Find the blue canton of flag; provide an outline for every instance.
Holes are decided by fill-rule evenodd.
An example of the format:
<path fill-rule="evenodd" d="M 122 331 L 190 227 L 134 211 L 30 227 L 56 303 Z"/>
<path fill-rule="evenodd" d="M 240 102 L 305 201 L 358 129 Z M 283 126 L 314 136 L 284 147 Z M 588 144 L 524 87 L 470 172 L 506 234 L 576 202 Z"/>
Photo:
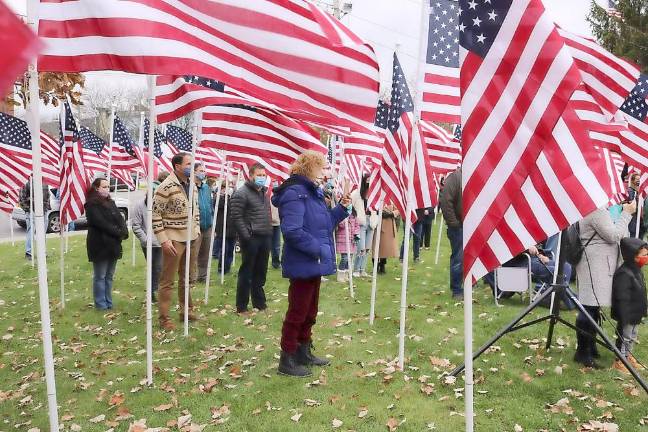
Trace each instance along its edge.
<path fill-rule="evenodd" d="M 167 126 L 167 137 L 168 141 L 172 143 L 179 151 L 188 152 L 192 152 L 193 141 L 191 133 L 181 128 L 174 126 Z"/>
<path fill-rule="evenodd" d="M 387 122 L 389 111 L 389 103 L 382 101 L 379 101 L 376 114 L 375 125 L 376 126 L 382 129 L 387 129 Z"/>
<path fill-rule="evenodd" d="M 79 134 L 83 147 L 84 148 L 90 150 L 99 155 L 103 152 L 104 147 L 106 143 L 101 139 L 90 131 L 87 127 L 81 127 Z"/>
<path fill-rule="evenodd" d="M 134 147 L 134 143 L 129 134 L 126 128 L 117 115 L 115 117 L 114 121 L 113 134 L 113 141 L 122 147 L 131 157 L 137 158 Z"/>
<path fill-rule="evenodd" d="M 467 10 L 460 10 L 460 22 L 459 26 L 460 38 L 460 42 L 463 47 L 484 58 L 490 49 L 502 25 L 502 23 L 511 6 L 512 0 L 485 0 L 480 4 L 475 0 L 471 0 L 461 4 L 467 4 Z"/>
<path fill-rule="evenodd" d="M 453 141 L 460 143 L 462 142 L 462 130 L 461 125 L 455 125 Z"/>
<path fill-rule="evenodd" d="M 67 101 L 64 103 L 65 117 L 62 124 L 59 129 L 59 138 L 62 148 L 65 144 L 65 138 L 71 138 L 71 141 L 75 142 L 79 140 L 79 135 L 75 119 L 74 119 L 71 108 Z"/>
<path fill-rule="evenodd" d="M 187 83 L 195 84 L 215 91 L 224 92 L 225 88 L 224 84 L 218 81 L 211 79 L 201 77 L 197 76 L 188 75 L 183 77 Z"/>
<path fill-rule="evenodd" d="M 403 72 L 399 61 L 395 55 L 394 59 L 392 84 L 391 103 L 389 109 L 387 120 L 387 128 L 393 133 L 397 132 L 400 126 L 400 119 L 403 114 L 414 110 L 413 100 L 410 92 Z"/>
<path fill-rule="evenodd" d="M 26 122 L 15 117 L 0 112 L 0 143 L 26 150 L 31 150 L 31 136 Z"/>
<path fill-rule="evenodd" d="M 154 153 L 155 157 L 160 158 L 163 153 L 161 145 L 166 142 L 164 135 L 156 129 L 154 135 Z M 149 139 L 149 134 L 150 124 L 148 119 L 145 119 L 144 126 L 144 137 L 143 148 L 148 149 Z"/>
<path fill-rule="evenodd" d="M 627 114 L 642 122 L 646 122 L 648 115 L 648 75 L 642 74 L 639 78 L 636 85 L 620 109 Z"/>
<path fill-rule="evenodd" d="M 432 9 L 430 17 L 427 58 L 427 64 L 433 64 L 443 66 L 459 68 L 459 27 L 458 23 L 459 11 L 459 7 L 456 0 L 431 0 L 430 5 Z"/>

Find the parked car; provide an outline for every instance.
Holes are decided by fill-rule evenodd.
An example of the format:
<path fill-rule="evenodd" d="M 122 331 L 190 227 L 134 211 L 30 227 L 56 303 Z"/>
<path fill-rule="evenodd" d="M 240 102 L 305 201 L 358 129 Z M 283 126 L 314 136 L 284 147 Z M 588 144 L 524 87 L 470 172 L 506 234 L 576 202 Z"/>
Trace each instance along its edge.
<path fill-rule="evenodd" d="M 111 183 L 110 188 L 110 192 L 121 191 L 134 191 L 135 189 L 126 184 L 121 180 L 114 177 L 111 177 L 110 182 Z M 135 178 L 133 175 L 133 183 L 135 183 Z"/>
<path fill-rule="evenodd" d="M 47 222 L 47 233 L 59 233 L 61 227 L 59 213 L 60 205 L 59 201 L 55 196 L 50 188 L 50 204 L 51 210 L 45 215 Z M 12 218 L 21 228 L 26 228 L 26 213 L 19 207 L 14 207 L 12 214 Z M 116 198 L 115 202 L 124 219 L 128 219 L 129 205 L 127 200 L 123 198 Z M 74 222 L 77 227 L 82 227 L 88 225 L 84 214 L 82 217 Z"/>

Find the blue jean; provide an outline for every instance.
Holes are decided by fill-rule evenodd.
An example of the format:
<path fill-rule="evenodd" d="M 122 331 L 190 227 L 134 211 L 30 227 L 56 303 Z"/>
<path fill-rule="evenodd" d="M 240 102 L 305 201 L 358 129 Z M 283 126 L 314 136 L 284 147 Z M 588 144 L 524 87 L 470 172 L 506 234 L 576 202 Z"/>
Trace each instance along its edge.
<path fill-rule="evenodd" d="M 421 219 L 418 219 L 412 226 L 413 253 L 413 256 L 416 261 L 419 257 L 420 253 L 420 248 L 422 239 L 423 231 L 423 223 Z M 401 242 L 400 258 L 402 261 L 404 254 L 404 239 L 402 243 Z"/>
<path fill-rule="evenodd" d="M 225 254 L 224 265 L 225 263 L 224 273 L 226 274 L 230 272 L 235 250 L 235 245 L 236 241 L 235 237 L 225 237 Z M 218 259 L 219 261 L 218 271 L 220 272 L 221 266 L 223 263 L 221 262 L 222 252 L 222 237 L 214 237 L 214 244 L 212 254 L 212 259 Z"/>
<path fill-rule="evenodd" d="M 348 270 L 349 268 L 349 254 L 345 253 L 341 253 L 341 256 L 340 261 L 338 266 L 338 270 Z"/>
<path fill-rule="evenodd" d="M 555 260 L 550 260 L 546 265 L 546 267 L 542 264 L 538 258 L 534 256 L 531 259 L 531 270 L 534 280 L 543 283 L 550 285 L 553 283 L 553 274 L 555 270 Z M 563 272 L 565 277 L 565 281 L 556 281 L 559 283 L 566 281 L 568 283 L 571 277 L 572 269 L 569 263 L 564 264 Z"/>
<path fill-rule="evenodd" d="M 26 227 L 27 231 L 26 231 L 25 254 L 28 255 L 32 256 L 32 224 L 31 222 L 32 218 L 30 213 L 26 213 L 25 216 Z M 47 230 L 47 222 L 45 222 L 45 230 Z"/>
<path fill-rule="evenodd" d="M 117 260 L 104 260 L 106 261 L 93 262 L 94 275 L 93 276 L 93 291 L 95 306 L 96 309 L 101 310 L 110 309 L 113 307 L 112 298 L 112 290 L 114 273 L 116 268 Z"/>
<path fill-rule="evenodd" d="M 451 247 L 450 266 L 450 287 L 453 295 L 463 294 L 463 231 L 462 227 L 447 227 L 447 236 L 450 242 Z"/>
<path fill-rule="evenodd" d="M 281 263 L 281 230 L 280 226 L 273 226 L 272 243 L 271 253 L 272 259 L 272 265 L 275 269 L 280 267 Z"/>
<path fill-rule="evenodd" d="M 155 294 L 158 290 L 159 286 L 159 282 L 162 269 L 162 262 L 163 256 L 161 247 L 153 247 L 152 250 L 153 263 L 152 264 L 152 294 Z M 146 259 L 147 256 L 147 250 L 146 246 L 142 246 L 142 250 Z"/>

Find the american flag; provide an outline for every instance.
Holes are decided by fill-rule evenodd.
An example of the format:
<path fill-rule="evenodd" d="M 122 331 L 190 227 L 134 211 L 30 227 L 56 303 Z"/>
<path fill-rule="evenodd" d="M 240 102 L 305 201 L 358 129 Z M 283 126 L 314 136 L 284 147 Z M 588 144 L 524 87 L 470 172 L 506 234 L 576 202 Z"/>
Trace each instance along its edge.
<path fill-rule="evenodd" d="M 629 148 L 634 153 L 641 153 L 646 158 L 648 150 L 648 75 L 642 74 L 628 97 L 620 108 L 621 113 L 623 117 L 627 122 L 627 129 L 620 132 L 622 147 Z M 648 171 L 648 163 L 643 163 L 641 168 L 644 172 Z"/>
<path fill-rule="evenodd" d="M 224 160 L 222 156 L 216 149 L 207 147 L 200 145 L 196 150 L 196 161 L 202 163 L 205 167 L 207 175 L 211 177 L 220 177 L 223 168 Z M 186 152 L 191 152 L 193 144 L 193 137 L 191 133 L 181 128 L 174 126 L 167 126 L 167 139 L 170 145 L 175 151 L 173 155 L 181 151 Z"/>
<path fill-rule="evenodd" d="M 60 123 L 61 135 L 63 143 L 61 180 L 60 183 L 60 218 L 63 225 L 79 219 L 83 215 L 87 189 L 89 185 L 84 164 L 82 144 L 81 145 L 78 129 L 69 104 L 67 101 L 62 105 Z"/>
<path fill-rule="evenodd" d="M 17 118 L 0 112 L 0 191 L 8 191 L 22 188 L 30 177 L 33 170 L 32 165 L 32 153 L 30 133 L 26 123 Z"/>
<path fill-rule="evenodd" d="M 273 178 L 286 179 L 289 175 L 291 165 L 300 154 L 307 150 L 317 151 L 325 155 L 327 151 L 326 147 L 320 140 L 319 133 L 302 123 L 294 120 L 280 113 L 264 109 L 242 106 L 215 106 L 204 109 L 202 120 L 202 141 L 201 146 L 215 148 L 223 151 L 228 161 L 239 161 L 247 164 L 257 162 L 263 163 Z"/>
<path fill-rule="evenodd" d="M 139 170 L 143 170 L 143 156 L 140 147 L 134 143 L 127 129 L 119 117 L 115 115 L 113 126 L 113 140 L 110 158 L 111 158 L 111 166 L 113 170 L 130 172 Z"/>
<path fill-rule="evenodd" d="M 19 189 L 25 184 L 33 172 L 32 157 L 31 135 L 26 122 L 10 115 L 0 113 L 0 191 Z M 40 132 L 42 157 L 41 164 L 44 183 L 54 187 L 58 187 L 60 174 L 60 144 L 43 132 Z"/>
<path fill-rule="evenodd" d="M 81 127 L 79 131 L 80 139 L 82 144 L 84 164 L 89 178 L 94 178 L 97 172 L 104 173 L 108 173 L 108 165 L 109 151 L 105 141 L 100 138 L 93 133 L 86 127 Z M 136 187 L 130 172 L 122 170 L 116 170 L 111 167 L 111 176 L 120 180 L 131 188 Z"/>
<path fill-rule="evenodd" d="M 571 33 L 563 29 L 559 29 L 559 33 L 563 38 L 579 69 L 586 89 L 604 110 L 613 114 L 618 110 L 634 87 L 641 72 L 637 66 L 616 56 L 603 48 L 594 41 Z"/>
<path fill-rule="evenodd" d="M 39 33 L 47 47 L 39 60 L 39 70 L 78 72 L 94 70 L 118 70 L 135 73 L 178 76 L 189 74 L 215 79 L 288 111 L 308 114 L 336 124 L 367 125 L 372 121 L 379 88 L 379 71 L 375 54 L 371 48 L 341 23 L 309 2 L 302 0 L 259 0 L 198 2 L 194 0 L 79 0 L 60 2 L 45 2 L 41 3 Z"/>
<path fill-rule="evenodd" d="M 605 161 L 607 172 L 610 179 L 610 189 L 612 193 L 612 197 L 609 204 L 618 204 L 624 201 L 627 197 L 626 185 L 622 178 L 622 173 L 626 164 L 621 155 L 606 148 L 599 147 L 603 158 Z"/>
<path fill-rule="evenodd" d="M 618 4 L 618 0 L 608 0 L 608 6 L 606 9 L 607 14 L 611 17 L 619 19 L 623 19 L 623 15 L 622 14 L 617 8 Z"/>
<path fill-rule="evenodd" d="M 452 123 L 461 123 L 460 101 L 459 66 L 459 6 L 456 0 L 430 0 L 431 12 L 429 23 L 428 45 L 423 90 L 423 101 L 421 112 L 421 119 L 427 121 L 434 121 Z"/>
<path fill-rule="evenodd" d="M 19 190 L 12 190 L 8 191 L 0 190 L 0 211 L 8 214 L 12 214 L 13 210 L 17 205 L 19 201 Z"/>
<path fill-rule="evenodd" d="M 536 242 L 557 232 L 571 222 L 580 219 L 610 199 L 587 164 L 590 160 L 583 155 L 583 139 L 573 137 L 580 125 L 575 113 L 567 118 L 560 118 L 581 78 L 572 58 L 540 0 L 503 0 L 479 4 L 475 1 L 461 0 L 460 39 L 462 50 L 461 83 L 462 87 L 463 205 L 464 274 L 476 280 Z M 591 182 L 591 190 L 584 189 L 581 184 Z M 585 135 L 586 146 L 593 148 Z"/>
<path fill-rule="evenodd" d="M 460 127 L 455 127 L 455 132 L 459 131 L 459 139 L 456 133 L 453 135 L 442 127 L 429 122 L 421 121 L 420 124 L 423 138 L 428 154 L 431 166 L 434 173 L 446 174 L 455 170 L 461 163 Z"/>
<path fill-rule="evenodd" d="M 154 133 L 153 152 L 154 156 L 153 165 L 153 177 L 157 177 L 161 169 L 168 170 L 171 166 L 170 159 L 166 160 L 166 156 L 164 149 L 167 139 L 164 134 L 155 128 Z M 140 132 L 140 141 L 136 147 L 136 151 L 140 158 L 145 175 L 147 175 L 148 171 L 149 144 L 150 130 L 150 123 L 148 118 L 144 120 L 143 127 L 143 131 Z"/>
<path fill-rule="evenodd" d="M 16 78 L 24 72 L 28 63 L 37 53 L 41 47 L 38 37 L 28 28 L 4 2 L 0 2 L 0 44 L 3 48 L 3 52 L 0 58 L 0 92 L 3 92 L 15 82 Z"/>
<path fill-rule="evenodd" d="M 345 155 L 355 155 L 366 158 L 379 163 L 382 157 L 383 146 L 385 141 L 384 130 L 374 126 L 374 129 L 362 132 L 352 131 L 349 136 L 343 137 L 344 143 L 344 149 Z"/>
<path fill-rule="evenodd" d="M 419 208 L 433 207 L 436 200 L 436 195 L 431 184 L 433 177 L 428 154 L 423 144 L 423 134 L 419 124 L 415 122 L 413 100 L 398 58 L 395 53 L 393 61 L 393 71 L 391 100 L 388 108 L 384 103 L 380 103 L 377 109 L 376 126 L 386 129 L 385 140 L 380 171 L 380 181 L 374 181 L 372 187 L 384 189 L 386 202 L 391 200 L 402 215 L 406 214 L 408 203 L 408 168 L 410 163 L 414 163 L 413 176 L 414 201 L 412 205 L 412 210 Z M 372 200 L 370 207 L 374 207 L 378 204 L 372 199 L 379 199 L 380 193 L 370 193 Z M 414 158 L 410 157 L 413 152 Z"/>

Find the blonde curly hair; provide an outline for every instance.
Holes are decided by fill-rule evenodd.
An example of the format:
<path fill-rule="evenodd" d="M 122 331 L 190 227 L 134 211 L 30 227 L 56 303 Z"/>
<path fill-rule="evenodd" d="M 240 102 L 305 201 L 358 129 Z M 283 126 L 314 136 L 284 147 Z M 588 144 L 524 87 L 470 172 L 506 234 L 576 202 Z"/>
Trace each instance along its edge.
<path fill-rule="evenodd" d="M 299 175 L 315 180 L 318 171 L 324 169 L 328 164 L 323 154 L 312 150 L 308 150 L 298 156 L 294 163 L 292 164 L 290 174 L 293 175 Z"/>

